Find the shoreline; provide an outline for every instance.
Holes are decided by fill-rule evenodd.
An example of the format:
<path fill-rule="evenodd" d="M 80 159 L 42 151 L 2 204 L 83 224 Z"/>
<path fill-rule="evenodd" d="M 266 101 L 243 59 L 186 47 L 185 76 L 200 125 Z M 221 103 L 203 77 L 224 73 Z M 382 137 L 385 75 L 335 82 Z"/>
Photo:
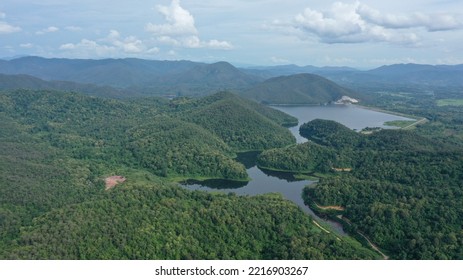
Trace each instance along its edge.
<path fill-rule="evenodd" d="M 408 118 L 412 120 L 418 121 L 422 119 L 422 117 L 415 116 L 402 113 L 398 112 L 391 111 L 383 109 L 376 107 L 372 107 L 365 105 L 355 104 L 351 104 L 360 108 L 361 108 L 373 111 L 384 113 L 397 116 Z"/>

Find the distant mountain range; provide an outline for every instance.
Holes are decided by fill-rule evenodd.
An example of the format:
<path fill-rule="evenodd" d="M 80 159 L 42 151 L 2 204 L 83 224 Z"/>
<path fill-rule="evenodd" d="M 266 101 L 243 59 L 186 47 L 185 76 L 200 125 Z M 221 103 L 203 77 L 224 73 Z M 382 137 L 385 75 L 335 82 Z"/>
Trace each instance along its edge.
<path fill-rule="evenodd" d="M 312 74 L 294 74 L 296 75 L 283 76 L 271 78 L 243 92 L 242 95 L 259 102 L 270 104 L 319 104 L 328 103 L 340 99 L 343 95 L 351 96 L 353 92 L 340 86 L 335 83 L 320 76 Z"/>
<path fill-rule="evenodd" d="M 129 96 L 133 97 L 142 96 L 138 92 L 128 89 L 120 89 L 108 86 L 99 86 L 92 84 L 86 84 L 64 81 L 47 81 L 28 75 L 21 74 L 17 75 L 10 75 L 0 74 L 0 90 L 26 89 L 43 90 L 50 90 L 67 91 L 78 92 L 99 97 L 116 98 L 123 98 Z"/>
<path fill-rule="evenodd" d="M 446 86 L 463 86 L 463 64 L 457 65 L 434 65 L 412 64 L 393 64 L 395 65 L 383 66 L 370 70 L 363 71 L 348 67 L 324 67 L 306 66 L 302 67 L 295 65 L 287 65 L 267 67 L 259 67 L 247 68 L 245 71 L 254 75 L 266 78 L 303 73 L 310 73 L 319 75 L 336 82 L 345 85 L 365 84 L 386 85 L 413 85 Z"/>
<path fill-rule="evenodd" d="M 338 99 L 342 95 L 356 94 L 351 91 L 336 84 L 354 88 L 358 85 L 368 85 L 392 87 L 400 85 L 441 86 L 463 87 L 463 65 L 436 65 L 400 64 L 380 67 L 372 70 L 363 71 L 348 67 L 322 67 L 289 65 L 262 67 L 237 68 L 227 62 L 219 62 L 210 64 L 188 61 L 163 61 L 136 59 L 104 59 L 100 60 L 78 59 L 52 59 L 37 57 L 22 57 L 9 60 L 0 60 L 0 89 L 27 88 L 52 89 L 78 91 L 89 94 L 110 97 L 122 97 L 144 95 L 158 95 L 185 96 L 206 95 L 225 90 L 236 92 L 261 102 L 278 103 L 324 103 Z"/>
<path fill-rule="evenodd" d="M 7 61 L 0 59 L 0 73 L 11 75 L 25 74 L 47 81 L 68 81 L 76 83 L 91 84 L 99 86 L 109 86 L 117 88 L 131 89 L 144 94 L 170 94 L 193 95 L 204 93 L 209 94 L 225 89 L 232 90 L 246 88 L 260 82 L 263 78 L 244 73 L 227 62 L 221 62 L 209 64 L 187 61 L 162 61 L 135 59 L 108 59 L 98 60 L 76 59 L 49 59 L 38 57 L 24 57 Z"/>
<path fill-rule="evenodd" d="M 243 69 L 244 72 L 258 76 L 266 79 L 279 76 L 285 76 L 297 74 L 307 73 L 320 75 L 333 73 L 346 72 L 358 72 L 359 70 L 349 67 L 327 67 L 329 66 L 322 67 L 310 66 L 312 65 L 304 66 L 299 66 L 292 64 L 287 65 L 271 66 L 265 66 L 251 67 Z"/>

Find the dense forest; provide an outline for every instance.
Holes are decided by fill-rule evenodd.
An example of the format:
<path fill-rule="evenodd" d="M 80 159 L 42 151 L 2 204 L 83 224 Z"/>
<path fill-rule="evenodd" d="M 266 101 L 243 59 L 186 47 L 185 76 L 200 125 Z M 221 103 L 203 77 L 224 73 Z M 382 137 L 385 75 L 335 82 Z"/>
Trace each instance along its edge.
<path fill-rule="evenodd" d="M 0 259 L 306 259 L 363 259 L 380 258 L 377 254 L 350 238 L 327 234 L 313 224 L 311 219 L 294 204 L 277 195 L 246 197 L 186 191 L 173 182 L 187 178 L 226 178 L 236 180 L 248 180 L 245 167 L 234 159 L 238 151 L 284 147 L 295 143 L 294 137 L 282 125 L 296 122 L 293 117 L 228 93 L 221 93 L 200 99 L 181 98 L 172 100 L 153 98 L 126 100 L 103 99 L 79 94 L 50 91 L 17 90 L 0 93 L 0 210 Z M 113 175 L 125 176 L 126 181 L 109 190 L 105 190 L 105 178 Z M 219 112 L 226 108 L 228 115 L 222 117 Z"/>
<path fill-rule="evenodd" d="M 148 186 L 132 185 L 117 189 L 104 195 L 100 199 L 62 207 L 51 211 L 34 220 L 30 226 L 22 230 L 17 246 L 10 251 L 8 256 L 12 258 L 41 259 L 287 259 L 376 258 L 372 252 L 323 233 L 311 223 L 311 219 L 302 212 L 293 204 L 278 196 L 241 197 L 233 195 L 214 195 L 201 192 L 190 192 L 175 186 L 152 182 Z"/>
<path fill-rule="evenodd" d="M 270 150 L 260 154 L 259 163 L 264 166 L 301 172 L 321 172 L 325 174 L 315 186 L 307 187 L 305 193 L 307 203 L 314 201 L 320 205 L 335 205 L 344 210 L 331 213 L 335 219 L 341 214 L 344 222 L 352 232 L 362 232 L 393 258 L 406 259 L 459 259 L 463 257 L 462 211 L 463 199 L 463 149 L 444 138 L 438 139 L 424 136 L 416 131 L 400 130 L 382 130 L 368 134 L 356 133 L 332 121 L 315 120 L 300 127 L 301 134 L 308 138 L 310 142 L 287 148 Z"/>
<path fill-rule="evenodd" d="M 130 59 L 97 61 L 26 58 L 11 62 L 0 61 L 3 73 L 0 79 L 0 259 L 376 259 L 385 257 L 370 249 L 369 240 L 391 259 L 463 259 L 463 126 L 460 69 L 413 65 L 399 65 L 366 71 L 351 69 L 316 69 L 312 70 L 342 83 L 348 89 L 294 66 L 271 69 L 238 69 L 227 63 L 204 64 L 185 61 L 167 62 Z M 188 179 L 226 179 L 245 184 L 249 179 L 245 165 L 236 158 L 240 152 L 259 152 L 257 163 L 262 169 L 293 172 L 302 176 L 318 177 L 318 182 L 305 188 L 302 197 L 317 214 L 339 221 L 353 238 L 325 232 L 291 202 L 276 194 L 249 196 L 187 191 L 176 183 Z M 360 100 L 363 105 L 411 116 L 421 121 L 404 129 L 388 130 L 369 128 L 359 133 L 333 121 L 316 119 L 301 126 L 300 133 L 308 142 L 299 145 L 286 127 L 297 125 L 296 118 L 248 99 L 264 103 L 325 103 L 338 99 L 343 94 Z M 114 175 L 123 176 L 124 182 L 108 189 L 105 179 Z M 227 88 L 234 90 L 238 95 L 226 91 L 210 94 Z M 276 77 L 281 71 L 290 76 Z"/>
<path fill-rule="evenodd" d="M 344 95 L 349 95 L 353 94 L 350 90 L 342 87 L 333 82 L 315 74 L 310 74 L 305 73 L 293 75 L 271 78 L 248 89 L 243 91 L 242 96 L 267 104 L 326 104 L 340 99 Z"/>

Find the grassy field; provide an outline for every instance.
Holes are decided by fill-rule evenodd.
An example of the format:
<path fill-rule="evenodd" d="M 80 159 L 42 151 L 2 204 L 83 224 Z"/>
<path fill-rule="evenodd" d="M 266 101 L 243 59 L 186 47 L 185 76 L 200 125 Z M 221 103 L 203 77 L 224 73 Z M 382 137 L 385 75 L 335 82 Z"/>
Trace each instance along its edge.
<path fill-rule="evenodd" d="M 437 105 L 440 106 L 463 106 L 463 99 L 439 99 L 441 100 L 437 100 Z"/>
<path fill-rule="evenodd" d="M 397 127 L 402 128 L 406 127 L 416 122 L 416 120 L 397 120 L 395 121 L 388 121 L 384 123 L 384 125 Z"/>

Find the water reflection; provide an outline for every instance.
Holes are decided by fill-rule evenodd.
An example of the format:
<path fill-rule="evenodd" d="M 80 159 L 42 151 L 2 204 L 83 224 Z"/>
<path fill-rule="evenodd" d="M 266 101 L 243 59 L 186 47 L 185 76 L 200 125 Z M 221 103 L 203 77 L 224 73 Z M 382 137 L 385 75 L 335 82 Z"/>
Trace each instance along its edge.
<path fill-rule="evenodd" d="M 199 180 L 190 179 L 185 181 L 181 182 L 181 185 L 185 186 L 190 189 L 194 186 L 205 187 L 212 189 L 236 189 L 241 188 L 247 185 L 249 183 L 248 182 L 219 179 L 210 179 L 201 181 Z"/>
<path fill-rule="evenodd" d="M 271 107 L 284 112 L 295 117 L 299 120 L 299 125 L 289 128 L 289 129 L 296 138 L 297 143 L 303 143 L 308 140 L 299 135 L 299 126 L 314 119 L 323 119 L 336 121 L 356 131 L 359 131 L 367 127 L 394 128 L 394 127 L 384 125 L 385 122 L 397 120 L 412 120 L 408 118 L 376 111 L 354 105 L 348 105 L 330 104 L 332 105 L 314 106 L 291 105 L 283 106 L 285 105 L 271 106 Z"/>
<path fill-rule="evenodd" d="M 256 162 L 259 152 L 247 152 L 238 155 L 237 160 L 245 165 L 251 181 L 247 182 L 243 182 L 226 180 L 207 180 L 203 181 L 189 180 L 182 183 L 182 186 L 190 190 L 219 191 L 226 193 L 232 192 L 241 195 L 256 195 L 270 193 L 280 193 L 283 197 L 296 203 L 303 211 L 312 216 L 315 220 L 322 221 L 309 207 L 305 205 L 302 196 L 302 191 L 305 186 L 315 183 L 313 181 L 297 179 L 292 173 L 263 170 L 256 166 Z M 345 234 L 341 227 L 338 223 L 322 220 L 326 223 L 329 223 L 334 230 L 340 234 Z"/>
<path fill-rule="evenodd" d="M 239 154 L 236 160 L 244 164 L 251 179 L 251 182 L 244 182 L 225 180 L 211 180 L 201 181 L 189 180 L 181 184 L 186 188 L 191 190 L 220 191 L 227 193 L 232 192 L 241 195 L 255 195 L 269 193 L 280 193 L 287 199 L 292 201 L 298 205 L 302 210 L 310 215 L 318 221 L 322 220 L 309 207 L 304 204 L 302 197 L 302 191 L 305 186 L 315 183 L 314 181 L 304 180 L 298 180 L 292 173 L 263 170 L 256 167 L 256 159 L 260 152 L 248 152 Z M 332 120 L 339 122 L 354 130 L 360 130 L 366 127 L 378 127 L 387 128 L 383 125 L 385 121 L 400 120 L 410 120 L 406 118 L 351 105 L 330 105 L 326 106 L 271 106 L 274 108 L 294 116 L 299 119 L 299 125 L 289 128 L 299 144 L 308 141 L 299 135 L 299 126 L 316 118 Z M 345 234 L 340 224 L 324 220 L 324 222 L 330 224 L 335 231 L 341 234 Z"/>

